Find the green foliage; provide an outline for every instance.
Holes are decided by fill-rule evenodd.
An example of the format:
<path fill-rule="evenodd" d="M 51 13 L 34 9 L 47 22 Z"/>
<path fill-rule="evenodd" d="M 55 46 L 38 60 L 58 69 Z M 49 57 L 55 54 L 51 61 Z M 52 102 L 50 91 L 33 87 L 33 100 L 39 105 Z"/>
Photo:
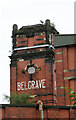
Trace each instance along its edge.
<path fill-rule="evenodd" d="M 52 28 L 55 28 L 55 24 L 53 23 L 51 23 Z"/>
<path fill-rule="evenodd" d="M 67 94 L 70 96 L 68 97 L 72 99 L 70 100 L 75 102 L 74 103 L 73 105 L 76 105 L 76 94 L 72 89 L 71 87 L 70 89 L 67 87 L 65 87 L 66 91 L 66 95 Z"/>
<path fill-rule="evenodd" d="M 17 29 L 17 33 L 20 33 L 22 31 L 18 30 Z"/>
<path fill-rule="evenodd" d="M 24 93 L 23 94 L 19 94 L 15 92 L 16 93 L 12 93 L 11 92 L 10 97 L 6 95 L 4 95 L 4 99 L 8 101 L 9 102 L 11 103 L 9 104 L 22 104 L 20 105 L 25 104 L 33 104 L 33 99 L 30 99 L 30 95 L 28 94 L 26 94 L 26 97 Z"/>

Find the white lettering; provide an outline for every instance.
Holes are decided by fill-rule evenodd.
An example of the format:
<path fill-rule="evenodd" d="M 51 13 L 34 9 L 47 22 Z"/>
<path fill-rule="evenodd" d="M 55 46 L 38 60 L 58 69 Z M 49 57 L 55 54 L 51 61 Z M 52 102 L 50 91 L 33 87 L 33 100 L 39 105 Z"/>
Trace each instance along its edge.
<path fill-rule="evenodd" d="M 28 84 L 28 89 L 31 89 L 31 84 L 30 86 L 31 81 L 29 81 Z"/>
<path fill-rule="evenodd" d="M 26 81 L 24 84 L 24 89 L 27 90 L 26 85 Z"/>
<path fill-rule="evenodd" d="M 43 80 L 38 80 L 34 81 L 34 80 L 26 82 L 17 82 L 17 89 L 18 91 L 23 90 L 33 89 L 46 88 L 45 81 L 45 79 L 41 79 Z"/>
<path fill-rule="evenodd" d="M 38 84 L 38 80 L 36 80 L 36 84 L 35 88 L 39 88 Z"/>
<path fill-rule="evenodd" d="M 24 82 L 21 82 L 21 90 L 24 90 Z"/>
<path fill-rule="evenodd" d="M 42 88 L 46 88 L 45 83 L 45 79 L 41 80 L 42 82 Z"/>
<path fill-rule="evenodd" d="M 41 81 L 39 79 L 39 86 L 41 89 Z"/>
<path fill-rule="evenodd" d="M 33 86 L 35 85 L 35 81 L 32 81 L 32 87 L 31 85 L 32 89 L 36 88 Z"/>
<path fill-rule="evenodd" d="M 19 92 L 20 88 L 20 82 L 17 82 L 17 89 Z"/>

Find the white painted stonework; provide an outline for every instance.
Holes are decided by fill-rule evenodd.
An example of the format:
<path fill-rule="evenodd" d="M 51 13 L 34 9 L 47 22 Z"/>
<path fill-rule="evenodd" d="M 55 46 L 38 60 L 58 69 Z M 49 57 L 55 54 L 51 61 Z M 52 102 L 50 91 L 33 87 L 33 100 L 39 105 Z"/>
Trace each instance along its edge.
<path fill-rule="evenodd" d="M 35 89 L 46 88 L 45 83 L 45 79 L 41 79 L 43 80 L 38 80 L 34 81 L 34 80 L 26 82 L 17 82 L 17 90 L 19 91 L 24 90 Z"/>

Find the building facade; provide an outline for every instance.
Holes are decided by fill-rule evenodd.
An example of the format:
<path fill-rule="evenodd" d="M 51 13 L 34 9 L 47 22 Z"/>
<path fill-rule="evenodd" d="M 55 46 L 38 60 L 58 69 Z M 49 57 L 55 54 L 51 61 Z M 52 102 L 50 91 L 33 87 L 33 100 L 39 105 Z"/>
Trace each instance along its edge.
<path fill-rule="evenodd" d="M 45 120 L 54 119 L 56 120 L 61 119 L 76 119 L 76 106 L 72 106 L 74 102 L 72 102 L 68 95 L 67 95 L 65 91 L 65 87 L 72 88 L 73 91 L 76 92 L 76 35 L 71 34 L 61 35 L 59 33 L 55 28 L 55 27 L 51 25 L 50 20 L 46 20 L 44 24 L 39 24 L 28 26 L 23 26 L 22 28 L 18 29 L 18 27 L 15 23 L 13 26 L 12 35 L 12 51 L 13 51 L 10 57 L 11 61 L 10 68 L 10 92 L 17 92 L 18 94 L 22 93 L 26 94 L 30 94 L 30 99 L 33 98 L 35 104 L 31 105 L 15 105 L 11 104 L 7 105 L 0 105 L 0 118 L 1 120 L 10 119 L 8 120 L 15 119 L 13 120 L 22 119 L 34 119 L 47 119 Z M 42 110 L 38 108 L 37 103 L 40 99 L 41 100 L 43 104 Z M 43 111 L 43 115 L 41 114 Z"/>
<path fill-rule="evenodd" d="M 55 34 L 57 34 L 58 33 L 56 29 L 52 26 L 50 25 L 50 21 L 48 20 L 46 20 L 45 24 L 40 24 L 28 26 L 24 26 L 18 30 L 18 29 L 17 25 L 13 25 L 12 37 L 13 47 L 13 53 L 10 57 L 11 59 L 10 72 L 11 77 L 10 82 L 10 90 L 11 92 L 15 92 L 29 94 L 31 91 L 32 95 L 30 96 L 34 98 L 34 102 L 37 103 L 38 99 L 39 100 L 43 101 L 44 104 L 48 104 L 52 105 L 56 104 L 56 94 L 54 93 L 53 86 L 53 75 L 54 59 L 55 51 L 54 53 L 54 48 L 52 44 L 52 33 Z"/>
<path fill-rule="evenodd" d="M 76 78 L 76 66 L 75 62 L 76 42 L 76 36 L 74 35 L 60 35 L 58 31 L 55 28 L 55 27 L 50 24 L 50 20 L 46 20 L 45 23 L 46 24 L 40 24 L 28 26 L 24 26 L 21 28 L 19 30 L 17 25 L 13 25 L 12 38 L 13 47 L 13 52 L 11 56 L 10 55 L 11 60 L 10 71 L 10 92 L 13 92 L 24 93 L 25 95 L 31 93 L 31 97 L 34 99 L 34 103 L 37 103 L 38 100 L 40 100 L 46 105 L 70 105 L 74 103 L 72 102 L 71 102 L 68 96 L 65 92 L 65 87 L 72 88 L 75 92 Z"/>
<path fill-rule="evenodd" d="M 71 34 L 66 34 L 64 35 L 55 35 L 54 38 L 55 54 L 55 71 L 54 73 L 56 81 L 57 95 L 57 104 L 59 105 L 63 104 L 61 105 L 71 105 L 74 103 L 72 102 L 71 102 L 68 96 L 67 94 L 66 96 L 65 87 L 72 88 L 72 90 L 76 92 L 76 86 L 75 88 L 76 84 L 76 35 L 74 34 L 75 35 Z"/>

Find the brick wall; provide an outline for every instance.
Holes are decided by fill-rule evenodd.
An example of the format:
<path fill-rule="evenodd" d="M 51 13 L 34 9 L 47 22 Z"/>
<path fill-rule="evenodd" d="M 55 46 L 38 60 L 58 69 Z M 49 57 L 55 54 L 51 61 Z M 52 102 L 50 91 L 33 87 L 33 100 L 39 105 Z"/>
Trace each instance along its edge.
<path fill-rule="evenodd" d="M 47 61 L 46 63 L 46 58 L 40 58 L 38 59 L 32 59 L 32 63 L 33 63 L 38 66 L 39 69 L 40 67 L 40 70 L 37 70 L 35 74 L 32 75 L 32 80 L 30 80 L 30 76 L 27 72 L 26 70 L 25 74 L 22 73 L 22 69 L 23 71 L 27 65 L 30 64 L 30 60 L 22 61 L 17 61 L 17 63 L 16 67 L 11 67 L 11 77 L 10 86 L 11 92 L 19 91 L 17 92 L 19 93 L 23 93 L 27 94 L 30 93 L 31 90 L 33 96 L 34 95 L 38 95 L 38 97 L 34 99 L 36 100 L 34 101 L 38 101 L 40 98 L 44 103 L 45 101 L 45 104 L 49 102 L 50 102 L 51 105 L 54 104 L 54 101 L 55 95 L 53 99 L 53 92 L 54 94 L 53 89 L 53 85 L 52 70 L 52 66 L 51 62 L 47 60 Z M 43 82 L 46 82 L 42 85 L 44 85 L 42 88 L 42 86 L 36 89 L 33 89 L 31 86 L 32 82 L 31 84 L 32 81 L 36 81 L 37 80 L 41 80 L 39 81 L 44 80 L 46 80 Z M 20 86 L 18 89 L 17 83 L 22 83 L 22 89 Z M 26 82 L 26 91 L 24 88 L 24 82 Z M 30 84 L 29 89 L 28 86 L 28 81 L 30 81 Z M 44 97 L 43 94 L 46 94 Z M 35 84 L 34 87 L 36 86 Z M 49 94 L 51 95 L 48 95 Z"/>
<path fill-rule="evenodd" d="M 73 35 L 71 36 L 62 35 L 54 36 L 54 41 L 53 41 L 53 37 L 52 33 L 54 34 L 52 30 L 51 28 L 50 30 L 50 20 L 47 24 L 47 21 L 44 28 L 44 25 L 37 25 L 28 27 L 28 26 L 20 28 L 19 33 L 18 33 L 17 29 L 18 31 L 17 25 L 13 26 L 13 32 L 12 36 L 13 40 L 13 48 L 15 48 L 10 58 L 11 58 L 11 65 L 10 72 L 11 70 L 10 85 L 10 91 L 13 92 L 17 91 L 19 93 L 23 93 L 27 94 L 31 91 L 34 96 L 38 96 L 34 99 L 36 103 L 39 99 L 43 101 L 43 103 L 53 105 L 69 105 L 74 103 L 72 102 L 71 102 L 68 96 L 65 92 L 65 87 L 72 88 L 76 93 L 76 86 L 75 88 L 76 80 L 76 70 L 75 68 L 76 64 L 75 60 L 76 46 L 74 43 Z M 31 75 L 28 73 L 28 69 L 25 69 L 31 64 L 33 64 L 37 66 L 40 70 L 36 69 L 35 73 Z M 44 81 L 42 82 L 44 88 L 42 88 L 42 85 L 40 85 L 41 87 L 37 86 L 37 88 L 38 89 L 35 89 L 36 79 L 37 81 L 37 85 L 43 80 L 45 80 L 45 84 Z M 53 42 L 54 42 L 55 49 L 55 53 L 53 47 L 52 48 L 50 47 L 42 47 L 40 46 L 48 44 L 50 46 L 50 44 L 53 45 Z M 54 60 L 54 53 L 55 55 L 55 63 Z M 49 35 L 51 35 L 51 40 L 49 36 Z M 25 46 L 25 49 L 21 49 L 24 48 Z M 69 43 L 70 41 L 70 45 Z M 20 47 L 20 51 L 19 49 Z M 23 73 L 24 71 L 24 75 Z"/>
<path fill-rule="evenodd" d="M 68 95 L 65 94 L 65 90 L 64 87 L 72 88 L 74 92 L 75 91 L 76 92 L 75 86 L 76 82 L 76 76 L 75 61 L 75 56 L 76 46 L 65 46 L 61 47 L 57 47 L 55 50 L 55 67 L 54 74 L 57 74 L 53 76 L 56 76 L 56 80 L 57 92 L 57 105 L 69 105 L 74 103 L 72 102 L 71 102 L 68 96 Z"/>
<path fill-rule="evenodd" d="M 2 111 L 4 112 L 1 113 L 0 111 L 0 116 L 2 114 L 2 118 L 5 118 L 5 120 L 8 118 L 10 118 L 10 120 L 12 120 L 14 117 L 14 119 L 21 118 L 26 118 L 27 120 L 27 118 L 31 119 L 29 118 L 35 119 L 40 118 L 40 112 L 36 106 L 37 105 L 31 105 L 33 106 L 29 105 L 31 106 L 25 105 L 22 106 L 18 105 L 2 105 Z M 43 109 L 44 117 L 46 120 L 55 118 L 55 120 L 58 120 L 59 117 L 59 120 L 64 118 L 65 119 L 66 118 L 68 120 L 70 118 L 75 118 L 76 112 L 76 107 L 64 106 L 43 106 Z"/>
<path fill-rule="evenodd" d="M 43 47 L 38 47 L 33 49 L 19 50 L 18 50 L 13 53 L 10 58 L 11 58 L 11 62 L 10 75 L 11 73 L 10 80 L 10 91 L 13 92 L 17 91 L 19 93 L 24 93 L 25 95 L 30 93 L 31 90 L 32 95 L 33 95 L 37 96 L 34 101 L 37 102 L 38 100 L 42 100 L 43 102 L 43 103 L 47 104 L 49 103 L 51 105 L 56 104 L 56 95 L 54 94 L 53 87 L 53 66 L 54 52 L 51 48 Z M 40 33 L 35 33 L 35 35 L 30 37 L 27 37 L 26 34 L 22 34 L 18 35 L 15 36 L 16 48 L 27 47 L 33 47 L 45 44 L 46 46 L 46 33 L 44 32 L 38 32 Z M 31 75 L 28 72 L 28 68 L 27 70 L 28 65 L 33 65 L 37 66 L 35 73 Z M 23 70 L 24 72 L 24 73 L 22 72 Z M 40 82 L 43 81 L 43 83 Z M 36 85 L 37 87 L 37 88 L 35 87 Z M 37 82 L 37 86 L 36 84 Z M 44 95 L 45 94 L 47 95 Z"/>

